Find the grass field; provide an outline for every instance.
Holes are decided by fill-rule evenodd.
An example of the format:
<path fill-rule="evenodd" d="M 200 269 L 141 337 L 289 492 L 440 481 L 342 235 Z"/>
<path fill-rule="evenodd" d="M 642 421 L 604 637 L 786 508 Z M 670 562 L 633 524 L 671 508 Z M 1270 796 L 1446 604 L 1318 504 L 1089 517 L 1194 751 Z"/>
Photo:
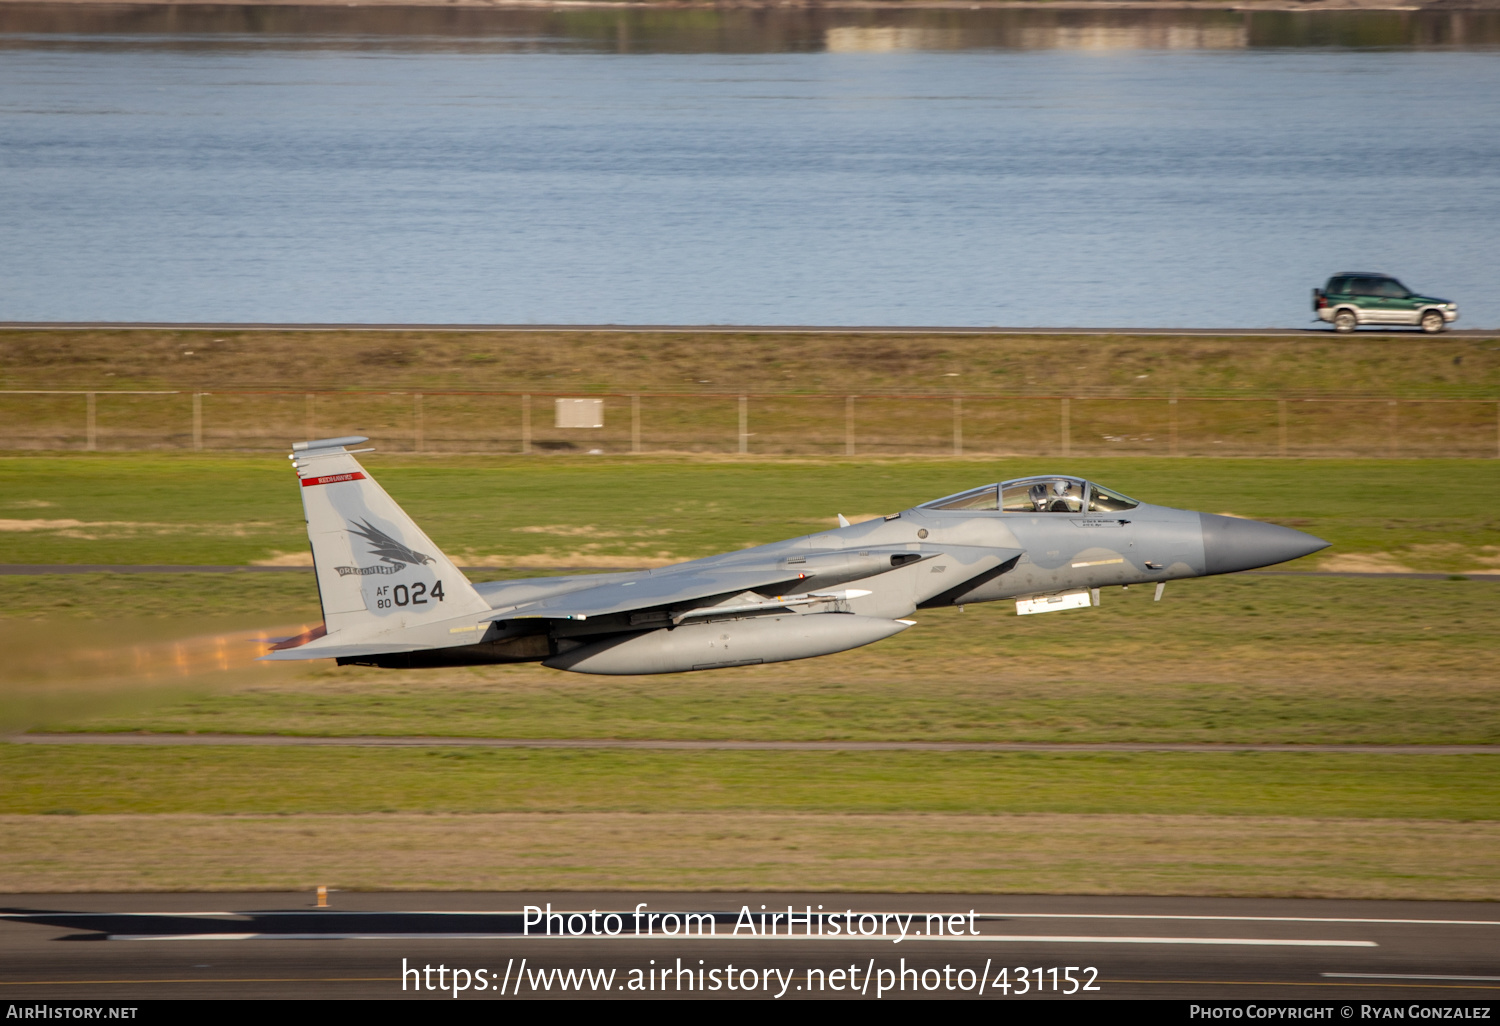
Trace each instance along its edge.
<path fill-rule="evenodd" d="M 1318 534 L 1334 547 L 1298 565 L 1305 569 L 1329 560 L 1363 556 L 1362 570 L 1388 566 L 1457 573 L 1500 568 L 1500 460 L 1196 460 L 1151 458 L 954 460 L 710 460 L 616 457 L 418 457 L 375 454 L 364 458 L 369 469 L 445 551 L 461 564 L 658 565 L 810 533 L 832 525 L 835 515 L 883 514 L 996 479 L 1059 471 L 1092 478 L 1148 502 L 1270 520 Z M 283 453 L 256 456 L 229 454 L 37 454 L 0 457 L 0 563 L 244 564 L 307 552 L 299 497 Z"/>
<path fill-rule="evenodd" d="M 900 753 L 586 752 L 579 751 L 52 748 L 0 746 L 0 816 L 9 854 L 0 876 L 3 890 L 286 888 L 331 883 L 345 887 L 513 888 L 518 887 L 785 888 L 1273 894 L 1378 897 L 1497 898 L 1492 852 L 1500 834 L 1494 818 L 1500 763 L 1494 756 L 1368 756 L 1314 753 L 1029 755 Z"/>
<path fill-rule="evenodd" d="M 830 753 L 446 749 L 169 748 L 0 745 L 0 826 L 7 838 L 0 890 L 343 887 L 784 888 L 1274 894 L 1500 899 L 1500 758 L 1491 755 Z M 666 677 L 598 679 L 521 666 L 422 672 L 249 666 L 241 632 L 258 627 L 291 629 L 319 618 L 310 574 L 54 575 L 5 578 L 0 643 L 7 655 L 0 720 L 10 726 L 81 730 L 542 737 L 1222 741 L 1317 743 L 1500 743 L 1500 665 L 1494 659 L 1500 588 L 1494 581 L 1242 576 L 1173 583 L 1159 604 L 1147 589 L 1106 591 L 1101 608 L 1023 619 L 1001 604 L 920 613 L 918 627 L 884 643 L 820 660 Z M 431 458 L 374 455 L 367 464 L 449 554 L 507 577 L 515 565 L 650 565 L 810 532 L 846 514 L 883 513 L 977 483 L 1058 466 L 1058 461 L 774 460 Z M 0 458 L 0 562 L 245 564 L 291 557 L 305 549 L 296 491 L 282 460 L 241 455 L 33 455 Z M 1500 564 L 1500 462 L 1101 459 L 1066 461 L 1067 468 L 1155 502 L 1278 520 L 1335 542 L 1305 564 L 1466 572 Z"/>
<path fill-rule="evenodd" d="M 0 749 L 0 814 L 443 812 L 710 812 L 714 811 L 1003 814 L 1032 813 L 1252 816 L 1279 815 L 1320 818 L 1486 820 L 1500 804 L 1500 760 L 1490 755 L 1370 755 L 1346 753 L 1127 753 L 1071 754 L 955 752 L 687 752 L 587 750 L 151 747 L 10 745 Z M 776 785 L 767 787 L 767 765 L 777 767 Z"/>
<path fill-rule="evenodd" d="M 8 892 L 311 890 L 318 885 L 371 890 L 671 890 L 1244 895 L 1411 899 L 1496 900 L 1494 854 L 1500 835 L 1495 822 L 1043 814 L 1011 815 L 710 812 L 706 813 L 606 813 L 207 815 L 0 816 L 8 853 L 0 868 L 0 888 Z"/>
<path fill-rule="evenodd" d="M 270 667 L 225 674 L 203 664 L 176 675 L 178 652 L 164 621 L 94 622 L 83 636 L 65 621 L 12 620 L 0 626 L 13 677 L 12 703 L 47 683 L 56 701 L 15 710 L 9 721 L 41 728 L 351 735 L 883 740 L 1182 741 L 1286 743 L 1500 743 L 1500 673 L 1494 665 L 1492 625 L 1500 619 L 1500 586 L 1488 582 L 1249 578 L 1180 582 L 1155 604 L 1148 589 L 1107 593 L 1101 608 L 1022 619 L 1000 604 L 921 612 L 916 628 L 878 645 L 817 660 L 698 674 L 596 679 L 524 665 L 435 671 Z M 202 580 L 222 596 L 268 603 L 260 622 L 242 605 L 220 623 L 240 627 L 317 622 L 309 580 L 299 575 L 165 578 L 95 577 L 10 578 L 22 595 L 67 588 L 76 608 L 98 613 L 86 594 L 97 583 L 117 608 L 168 610 Z M 118 680 L 120 688 L 177 687 L 150 703 L 96 704 L 113 691 L 101 678 Z M 70 643 L 83 646 L 71 664 L 56 654 Z M 206 622 L 193 631 L 200 638 L 213 636 Z M 255 587 L 233 594 L 237 579 Z"/>
<path fill-rule="evenodd" d="M 522 451 L 739 453 L 741 396 L 747 396 L 744 445 L 754 454 L 859 455 L 970 454 L 1494 457 L 1500 444 L 1500 346 L 1495 338 L 1392 336 L 1245 338 L 1122 336 L 925 336 L 566 332 L 0 331 L 0 390 L 42 389 L 48 394 L 0 394 L 0 449 L 278 450 L 295 438 L 359 433 L 391 451 L 514 453 Z M 553 396 L 604 395 L 603 427 L 587 431 L 553 427 Z"/>
<path fill-rule="evenodd" d="M 1495 900 L 1500 897 L 1493 856 L 1500 832 L 1494 812 L 1500 761 L 1493 755 L 1396 757 L 1314 753 L 1042 755 L 544 751 L 62 748 L 0 746 L 0 825 L 7 839 L 0 891 L 290 889 L 326 885 L 356 889 L 715 889 L 1212 894 Z"/>

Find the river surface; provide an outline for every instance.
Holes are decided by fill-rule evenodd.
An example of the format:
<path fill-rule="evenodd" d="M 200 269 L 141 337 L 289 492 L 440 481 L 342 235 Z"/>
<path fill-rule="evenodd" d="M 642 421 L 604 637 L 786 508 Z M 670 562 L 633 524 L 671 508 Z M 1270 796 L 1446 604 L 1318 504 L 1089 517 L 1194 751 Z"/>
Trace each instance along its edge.
<path fill-rule="evenodd" d="M 1293 327 L 1311 323 L 1308 290 L 1339 270 L 1388 271 L 1415 289 L 1459 302 L 1463 328 L 1500 326 L 1500 12 L 1287 14 L 1008 11 L 820 12 L 255 8 L 4 8 L 0 14 L 0 320 Z"/>

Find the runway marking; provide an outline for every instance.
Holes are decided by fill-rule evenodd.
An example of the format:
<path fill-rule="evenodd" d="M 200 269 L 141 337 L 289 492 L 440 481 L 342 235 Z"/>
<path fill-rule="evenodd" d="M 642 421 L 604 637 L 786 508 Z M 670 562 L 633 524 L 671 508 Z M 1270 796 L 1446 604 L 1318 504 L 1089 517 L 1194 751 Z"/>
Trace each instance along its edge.
<path fill-rule="evenodd" d="M 270 978 L 205 978 L 192 979 L 132 979 L 0 981 L 0 986 L 46 986 L 164 984 L 200 984 L 247 983 L 291 983 L 314 982 L 321 983 L 344 982 L 398 982 L 400 977 Z"/>
<path fill-rule="evenodd" d="M 180 919 L 216 919 L 225 916 L 235 919 L 245 919 L 253 915 L 303 915 L 303 912 L 0 912 L 0 919 L 59 919 L 69 915 L 76 916 L 85 915 L 95 919 L 104 914 L 118 919 L 128 915 L 137 915 L 148 919 L 158 916 L 168 915 Z M 332 912 L 325 910 L 317 915 L 414 915 L 409 912 Z M 520 912 L 459 912 L 459 915 L 520 915 Z M 420 912 L 415 915 L 450 915 L 446 912 Z"/>
<path fill-rule="evenodd" d="M 1075 919 L 1207 921 L 1341 923 L 1402 925 L 1463 925 L 1500 926 L 1500 921 L 1478 920 L 1417 919 L 1271 916 L 1221 916 L 1153 914 L 1041 913 L 984 913 L 977 915 L 978 919 Z"/>
<path fill-rule="evenodd" d="M 198 934 L 109 934 L 106 939 L 114 941 L 176 941 L 309 940 L 494 940 L 521 939 L 539 941 L 634 940 L 668 942 L 691 941 L 785 941 L 876 942 L 892 944 L 902 942 L 973 943 L 1153 944 L 1178 945 L 1288 947 L 1378 947 L 1377 942 L 1360 940 L 1254 938 L 1222 938 L 1066 935 L 995 935 L 961 936 L 909 935 L 903 939 L 888 935 L 778 935 L 774 936 L 717 934 L 640 935 L 625 933 L 614 935 L 529 935 L 512 933 L 220 933 Z"/>
<path fill-rule="evenodd" d="M 1205 938 L 1183 937 L 1048 935 L 981 935 L 977 936 L 952 936 L 908 937 L 907 940 L 925 940 L 951 942 L 1022 942 L 1132 944 L 1262 946 L 1329 947 L 1378 947 L 1377 942 L 1360 940 L 1255 938 Z"/>
<path fill-rule="evenodd" d="M 1065 919 L 1144 920 L 1223 922 L 1275 922 L 1395 925 L 1459 925 L 1500 926 L 1500 920 L 1424 919 L 1327 917 L 1146 914 L 1057 913 L 996 912 L 974 914 L 977 921 L 1003 921 L 1017 919 Z M 258 917 L 316 915 L 323 917 L 356 916 L 524 916 L 524 909 L 476 910 L 314 910 L 310 908 L 305 911 L 294 910 L 177 912 L 165 911 L 143 912 L 82 912 L 0 913 L 0 920 L 44 919 L 70 917 L 150 917 L 204 918 L 227 917 L 244 920 Z M 616 911 L 615 915 L 630 915 L 630 911 Z"/>
<path fill-rule="evenodd" d="M 107 934 L 106 939 L 112 941 L 214 941 L 281 940 L 297 941 L 316 940 L 487 940 L 522 939 L 524 935 L 512 933 L 428 933 L 415 931 L 404 933 L 214 933 L 190 934 Z"/>
<path fill-rule="evenodd" d="M 1500 982 L 1500 976 L 1427 975 L 1413 974 L 1337 973 L 1324 972 L 1319 975 L 1326 977 L 1370 979 L 1434 980 L 1460 981 Z"/>

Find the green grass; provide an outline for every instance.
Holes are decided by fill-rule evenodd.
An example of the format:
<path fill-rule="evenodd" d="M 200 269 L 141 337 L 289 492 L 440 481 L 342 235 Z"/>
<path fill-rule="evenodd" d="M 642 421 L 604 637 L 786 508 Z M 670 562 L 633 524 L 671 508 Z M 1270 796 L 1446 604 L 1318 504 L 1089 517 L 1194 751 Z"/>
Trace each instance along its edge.
<path fill-rule="evenodd" d="M 693 558 L 816 531 L 831 525 L 835 514 L 884 514 L 977 484 L 1038 472 L 1077 472 L 1152 503 L 1275 520 L 1331 540 L 1335 553 L 1390 552 L 1419 568 L 1462 571 L 1499 552 L 1500 540 L 1500 461 L 1092 459 L 747 461 L 631 458 L 402 457 L 376 454 L 365 459 L 370 471 L 457 562 L 491 556 L 559 565 L 595 559 Z M 50 454 L 0 458 L 0 562 L 239 564 L 306 549 L 299 495 L 281 456 Z"/>
<path fill-rule="evenodd" d="M 1091 396 L 1071 406 L 1074 452 L 1165 453 L 1166 403 L 1127 405 L 1099 397 L 1361 395 L 1494 398 L 1500 391 L 1500 350 L 1477 339 L 909 339 L 295 333 L 0 333 L 0 382 L 12 388 L 171 387 L 203 392 L 207 444 L 264 454 L 43 453 L 0 457 L 0 563 L 241 564 L 306 551 L 300 501 L 281 448 L 315 417 L 318 433 L 368 432 L 382 449 L 365 463 L 455 561 L 570 566 L 686 559 L 817 531 L 843 514 L 882 514 L 980 483 L 1049 470 L 1082 474 L 1150 502 L 1277 521 L 1331 540 L 1330 556 L 1453 574 L 1500 564 L 1500 460 L 1060 458 L 695 459 L 621 456 L 624 407 L 607 400 L 603 457 L 412 456 L 411 396 L 318 398 L 311 416 L 300 390 L 485 388 L 674 393 L 642 401 L 646 447 L 723 449 L 735 437 L 734 405 L 707 394 L 731 388 L 765 395 L 751 406 L 753 451 L 842 452 L 843 401 L 796 395 L 930 393 L 930 402 L 858 402 L 860 453 L 945 450 L 954 393 Z M 1500 815 L 1500 758 L 1332 753 L 1052 754 L 55 746 L 0 745 L 0 807 L 18 855 L 10 886 L 25 889 L 301 886 L 314 877 L 356 886 L 486 887 L 524 863 L 532 886 L 772 886 L 1492 897 L 1491 832 Z M 557 737 L 1500 744 L 1500 667 L 1493 658 L 1500 589 L 1494 582 L 1243 576 L 1172 583 L 1160 604 L 1144 589 L 1106 591 L 1102 608 L 1018 619 L 1005 603 L 919 613 L 917 627 L 887 642 L 824 659 L 698 674 L 616 679 L 555 673 L 532 665 L 414 672 L 254 665 L 233 632 L 317 622 L 311 574 L 6 576 L 0 612 L 0 726 L 81 730 Z M 1275 452 L 1274 403 L 1178 404 L 1182 453 Z M 1390 407 L 1289 404 L 1292 453 L 1387 452 Z M 1055 451 L 1057 401 L 965 401 L 970 450 Z M 517 402 L 427 396 L 428 446 L 501 451 L 516 439 Z M 1402 405 L 1400 452 L 1494 454 L 1493 408 Z M 190 445 L 187 399 L 99 400 L 100 444 L 108 448 Z M 0 445 L 80 446 L 81 399 L 0 400 Z M 538 445 L 567 445 L 540 397 L 533 408 Z M 644 814 L 679 818 L 643 849 Z M 240 400 L 224 390 L 259 387 L 293 394 Z M 327 852 L 349 855 L 330 877 Z"/>
<path fill-rule="evenodd" d="M 313 575 L 310 571 L 301 573 L 112 574 L 100 573 L 4 577 L 8 607 L 0 621 L 0 635 L 14 642 L 25 639 L 27 630 L 16 621 L 88 619 L 114 621 L 153 618 L 163 620 L 204 615 L 240 618 L 246 627 L 258 624 L 273 626 L 297 620 L 322 618 Z"/>
<path fill-rule="evenodd" d="M 1052 754 L 534 751 L 474 749 L 377 750 L 3 746 L 0 753 L 0 814 L 22 814 L 619 811 L 687 812 L 728 810 L 839 813 L 932 812 L 986 814 L 1039 812 L 1144 815 L 1174 814 L 1461 820 L 1500 819 L 1500 758 L 1489 756 L 1405 756 L 1301 753 L 1056 755 Z"/>
<path fill-rule="evenodd" d="M 757 455 L 846 453 L 847 397 L 855 397 L 852 430 L 859 454 L 952 454 L 955 413 L 969 453 L 1152 455 L 1493 457 L 1496 453 L 1495 399 L 1500 398 L 1500 349 L 1493 338 L 1395 336 L 1248 338 L 1108 336 L 903 336 L 569 332 L 145 331 L 0 331 L 0 388 L 50 393 L 0 395 L 0 449 L 79 450 L 89 442 L 83 390 L 96 391 L 93 443 L 102 450 L 280 450 L 293 438 L 364 433 L 388 451 L 521 452 L 523 393 L 529 395 L 532 444 L 540 451 L 672 452 L 731 453 L 739 449 L 738 397 L 749 394 L 748 444 Z M 553 428 L 553 396 L 604 395 L 604 427 L 585 431 Z M 1069 397 L 1068 442 L 1063 442 L 1061 397 Z"/>
<path fill-rule="evenodd" d="M 221 677 L 209 670 L 175 680 L 187 691 L 123 709 L 95 706 L 105 686 L 22 721 L 35 728 L 124 731 L 545 737 L 1261 742 L 1266 743 L 1500 743 L 1500 675 L 1493 663 L 1493 624 L 1500 621 L 1500 586 L 1486 582 L 1230 577 L 1172 584 L 1159 604 L 1148 589 L 1106 592 L 1100 608 L 1022 618 L 1002 604 L 920 612 L 916 628 L 877 645 L 812 661 L 691 674 L 619 679 L 567 674 L 530 665 L 413 671 L 344 667 L 248 669 Z M 13 621 L 0 629 L 17 681 L 24 666 L 53 663 L 73 629 L 60 622 Z M 132 652 L 138 635 L 164 643 L 172 623 L 101 624 L 89 634 L 93 645 Z M 264 613 L 259 625 L 296 624 L 293 609 L 309 614 L 310 579 L 274 577 L 289 607 Z M 169 612 L 149 577 L 107 579 L 140 599 L 114 601 L 141 611 Z M 57 581 L 86 603 L 89 578 L 15 578 L 42 596 Z M 107 669 L 80 667 L 81 680 L 107 678 Z M 155 650 L 170 684 L 170 651 Z"/>
<path fill-rule="evenodd" d="M 1500 620 L 1500 588 L 1489 582 L 1231 576 L 1172 584 L 1160 604 L 1144 589 L 1107 591 L 1102 608 L 1018 619 L 1006 603 L 921 613 L 917 628 L 875 646 L 814 661 L 702 674 L 618 680 L 569 675 L 527 666 L 414 672 L 324 667 L 151 677 L 150 688 L 177 687 L 146 702 L 105 702 L 105 692 L 146 686 L 140 674 L 112 677 L 111 649 L 152 664 L 169 661 L 158 646 L 137 657 L 137 634 L 160 646 L 170 634 L 316 623 L 319 614 L 311 574 L 68 575 L 7 578 L 0 636 L 11 658 L 8 724 L 80 729 L 546 737 L 877 738 L 1418 743 L 1500 742 L 1500 670 L 1493 661 L 1493 625 Z M 834 513 L 884 512 L 973 484 L 1046 466 L 1038 461 L 973 462 L 434 459 L 376 456 L 369 466 L 448 552 L 548 564 L 666 552 L 686 558 L 803 533 L 827 524 Z M 0 561 L 238 563 L 304 547 L 297 491 L 280 461 L 245 456 L 133 456 L 14 457 L 0 461 L 0 486 L 14 518 L 69 519 L 100 526 L 0 532 Z M 1282 520 L 1331 539 L 1336 553 L 1387 552 L 1425 569 L 1465 570 L 1500 539 L 1500 464 L 1471 461 L 1223 461 L 1118 459 L 1069 462 L 1068 467 L 1155 502 Z M 85 638 L 105 663 L 73 666 L 65 659 Z M 43 680 L 62 698 L 38 701 Z M 58 688 L 86 684 L 71 700 Z"/>

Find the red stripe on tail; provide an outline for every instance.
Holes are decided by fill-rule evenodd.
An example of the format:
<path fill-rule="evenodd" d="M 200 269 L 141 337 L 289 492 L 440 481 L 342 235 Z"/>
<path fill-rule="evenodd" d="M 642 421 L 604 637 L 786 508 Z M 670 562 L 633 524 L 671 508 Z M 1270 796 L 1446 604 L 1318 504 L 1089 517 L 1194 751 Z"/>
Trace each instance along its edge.
<path fill-rule="evenodd" d="M 312 478 L 305 478 L 301 480 L 301 486 L 306 487 L 365 479 L 366 475 L 360 471 L 341 474 L 324 476 Z"/>

